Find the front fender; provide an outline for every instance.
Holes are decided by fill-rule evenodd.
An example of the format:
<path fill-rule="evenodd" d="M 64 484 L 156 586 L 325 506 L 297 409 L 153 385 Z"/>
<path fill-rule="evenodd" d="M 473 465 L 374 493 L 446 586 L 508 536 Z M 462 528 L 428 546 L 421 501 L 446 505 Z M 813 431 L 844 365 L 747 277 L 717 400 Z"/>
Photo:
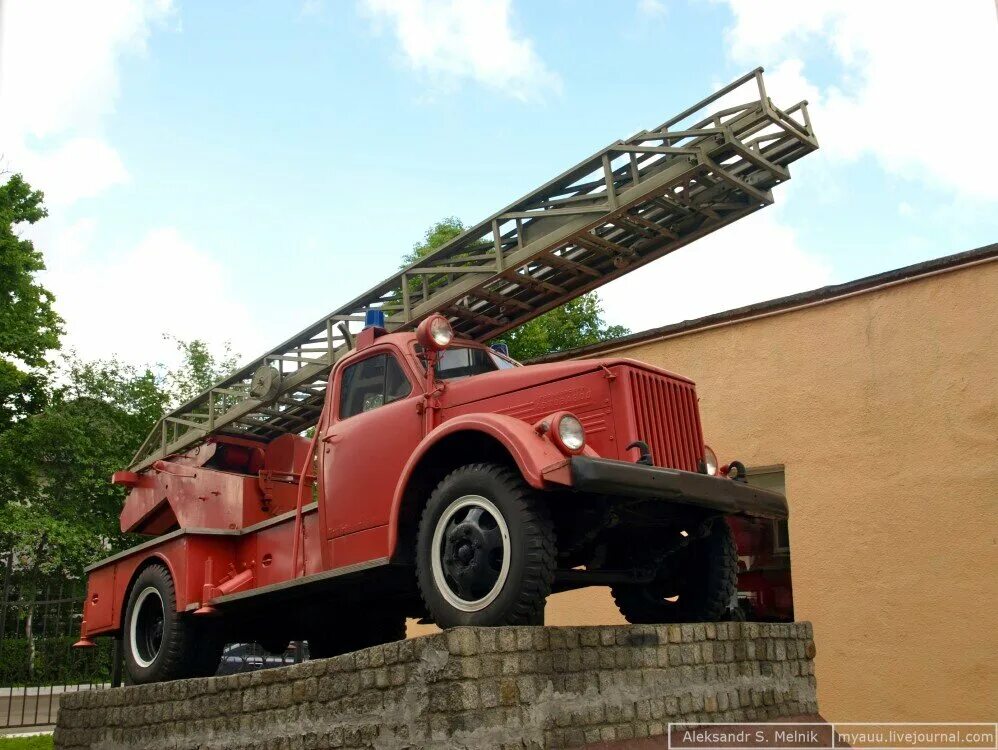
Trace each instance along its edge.
<path fill-rule="evenodd" d="M 411 456 L 404 468 L 394 494 L 389 521 L 389 556 L 394 554 L 398 536 L 398 521 L 406 490 L 412 477 L 426 454 L 442 439 L 459 432 L 477 432 L 486 434 L 501 443 L 510 454 L 524 479 L 530 486 L 540 489 L 550 485 L 545 481 L 543 470 L 553 464 L 567 463 L 565 455 L 546 437 L 538 433 L 531 424 L 510 416 L 492 413 L 464 414 L 448 420 L 425 436 Z M 582 451 L 586 455 L 596 455 L 587 447 Z"/>

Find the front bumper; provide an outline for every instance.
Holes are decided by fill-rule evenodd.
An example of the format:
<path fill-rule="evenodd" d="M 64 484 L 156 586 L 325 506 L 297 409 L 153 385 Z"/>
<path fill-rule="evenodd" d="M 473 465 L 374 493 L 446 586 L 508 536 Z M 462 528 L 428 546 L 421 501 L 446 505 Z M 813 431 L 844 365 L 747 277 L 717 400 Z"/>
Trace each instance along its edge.
<path fill-rule="evenodd" d="M 708 509 L 728 515 L 738 515 L 776 519 L 788 518 L 788 507 L 785 497 L 780 493 L 755 487 L 730 479 L 672 469 L 584 456 L 574 456 L 570 459 L 571 487 L 578 491 L 629 497 L 657 498 Z"/>

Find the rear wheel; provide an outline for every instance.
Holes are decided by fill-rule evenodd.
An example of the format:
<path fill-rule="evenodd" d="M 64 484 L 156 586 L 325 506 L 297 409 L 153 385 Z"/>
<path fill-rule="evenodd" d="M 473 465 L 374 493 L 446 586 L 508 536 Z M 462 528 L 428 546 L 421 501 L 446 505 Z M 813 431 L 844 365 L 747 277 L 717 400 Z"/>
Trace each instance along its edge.
<path fill-rule="evenodd" d="M 189 615 L 177 612 L 175 586 L 168 570 L 163 565 L 153 564 L 144 569 L 135 580 L 129 598 L 123 625 L 124 660 L 130 683 L 139 684 L 210 675 L 217 671 L 223 645 L 220 638 L 209 625 L 193 621 Z"/>
<path fill-rule="evenodd" d="M 694 540 L 671 556 L 655 581 L 647 584 L 614 585 L 610 590 L 619 610 L 628 622 L 636 624 L 717 621 L 729 619 L 732 608 L 736 606 L 738 561 L 736 545 L 730 527 L 721 519 L 716 519 L 705 536 Z"/>
<path fill-rule="evenodd" d="M 459 468 L 443 479 L 433 492 L 422 515 L 418 532 L 416 559 L 417 580 L 422 598 L 433 620 L 441 627 L 464 625 L 521 625 L 542 622 L 545 601 L 551 590 L 556 562 L 555 539 L 552 523 L 542 502 L 516 471 L 495 464 L 474 464 Z"/>

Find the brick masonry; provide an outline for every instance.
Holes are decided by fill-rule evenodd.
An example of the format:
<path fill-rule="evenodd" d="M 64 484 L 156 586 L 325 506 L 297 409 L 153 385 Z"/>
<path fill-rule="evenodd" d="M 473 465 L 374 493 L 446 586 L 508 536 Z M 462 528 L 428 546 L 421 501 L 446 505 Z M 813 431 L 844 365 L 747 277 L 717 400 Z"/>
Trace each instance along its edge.
<path fill-rule="evenodd" d="M 379 646 L 343 656 L 247 674 L 70 694 L 63 697 L 54 743 L 60 750 L 190 749 L 317 750 L 321 748 L 478 748 L 567 747 L 665 734 L 669 722 L 762 720 L 817 713 L 811 623 L 704 623 L 650 626 L 458 628 L 439 634 Z"/>

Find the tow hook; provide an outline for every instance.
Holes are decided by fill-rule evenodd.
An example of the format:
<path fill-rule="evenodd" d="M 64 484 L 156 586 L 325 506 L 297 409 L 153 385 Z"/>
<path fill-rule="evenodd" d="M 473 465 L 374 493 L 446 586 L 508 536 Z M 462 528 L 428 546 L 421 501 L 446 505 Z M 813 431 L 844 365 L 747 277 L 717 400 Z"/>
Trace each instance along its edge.
<path fill-rule="evenodd" d="M 653 458 L 648 445 L 644 441 L 636 440 L 627 446 L 626 451 L 635 448 L 640 449 L 640 456 L 634 463 L 650 466 L 653 466 Z"/>
<path fill-rule="evenodd" d="M 747 473 L 744 464 L 741 462 L 736 460 L 729 464 L 725 473 L 729 478 L 743 483 L 747 483 Z M 731 471 L 733 469 L 736 471 L 733 477 Z"/>

